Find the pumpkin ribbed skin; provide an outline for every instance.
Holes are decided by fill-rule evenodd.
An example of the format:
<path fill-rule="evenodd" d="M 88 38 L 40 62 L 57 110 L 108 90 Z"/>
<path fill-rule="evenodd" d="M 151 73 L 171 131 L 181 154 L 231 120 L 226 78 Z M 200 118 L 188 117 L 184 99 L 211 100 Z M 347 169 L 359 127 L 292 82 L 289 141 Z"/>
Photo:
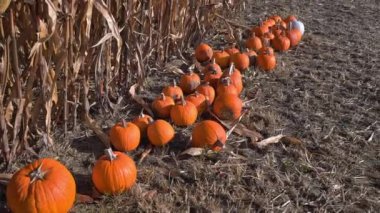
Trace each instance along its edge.
<path fill-rule="evenodd" d="M 288 50 L 290 47 L 290 41 L 288 37 L 286 36 L 284 32 L 282 34 L 278 36 L 270 42 L 275 50 L 283 52 Z"/>
<path fill-rule="evenodd" d="M 137 175 L 137 170 L 136 165 L 132 158 L 125 154 L 124 153 L 115 151 L 113 154 L 115 158 L 111 160 L 107 154 L 100 157 L 96 162 L 93 168 L 92 173 L 92 181 L 95 187 L 100 193 L 105 194 L 116 195 L 121 193 L 131 188 L 136 183 Z"/>
<path fill-rule="evenodd" d="M 207 105 L 206 101 L 206 97 L 204 95 L 197 92 L 193 93 L 186 97 L 186 101 L 189 102 L 193 103 L 195 105 L 198 112 L 198 115 L 201 115 L 206 109 Z"/>
<path fill-rule="evenodd" d="M 69 211 L 74 204 L 76 193 L 76 185 L 73 176 L 65 166 L 56 160 L 48 158 L 43 158 L 38 160 L 37 160 L 21 169 L 13 175 L 7 187 L 6 195 L 7 197 L 7 204 L 11 211 L 17 213 L 40 213 L 49 212 L 64 213 Z M 45 172 L 42 179 L 36 179 L 33 183 L 30 175 L 40 167 L 40 172 Z"/>
<path fill-rule="evenodd" d="M 142 113 L 131 122 L 133 123 L 138 126 L 138 127 L 140 130 L 141 137 L 146 137 L 146 131 L 149 124 L 150 119 L 152 119 L 152 117 L 148 115 L 146 115 Z"/>
<path fill-rule="evenodd" d="M 210 61 L 213 55 L 213 51 L 211 47 L 208 44 L 202 43 L 198 45 L 195 51 L 195 56 L 197 61 L 201 63 L 205 62 Z"/>
<path fill-rule="evenodd" d="M 228 54 L 229 53 L 223 50 L 219 50 L 221 51 L 214 51 L 214 53 L 213 57 L 215 58 L 215 62 L 222 68 L 224 68 L 228 67 L 228 66 L 230 62 L 230 55 Z"/>
<path fill-rule="evenodd" d="M 181 88 L 182 87 L 177 86 L 176 82 L 174 79 L 172 85 L 169 85 L 163 88 L 162 93 L 163 93 L 167 96 L 171 97 L 174 100 L 176 100 L 182 96 L 183 96 L 183 92 Z"/>
<path fill-rule="evenodd" d="M 246 40 L 246 46 L 247 48 L 252 50 L 257 51 L 261 48 L 262 48 L 262 40 L 253 33 L 251 37 Z"/>
<path fill-rule="evenodd" d="M 123 121 L 122 123 L 119 123 L 113 126 L 110 131 L 110 141 L 113 146 L 118 150 L 123 152 L 135 150 L 138 146 L 140 142 L 141 135 L 140 130 L 138 126 L 131 122 L 127 122 Z"/>
<path fill-rule="evenodd" d="M 215 151 L 217 151 L 221 150 L 227 139 L 226 132 L 222 126 L 218 123 L 214 121 L 210 120 L 204 120 L 197 124 L 192 131 L 192 137 L 191 146 L 194 147 L 207 147 Z"/>
<path fill-rule="evenodd" d="M 200 84 L 200 79 L 199 75 L 191 71 L 190 71 L 186 74 L 181 76 L 180 83 L 179 85 L 183 92 L 183 93 L 188 94 L 189 94 L 195 91 L 195 90 Z"/>
<path fill-rule="evenodd" d="M 149 124 L 147 131 L 147 135 L 150 143 L 155 146 L 161 146 L 165 145 L 171 141 L 174 138 L 175 132 L 173 128 L 167 121 L 158 119 L 160 120 L 156 120 Z"/>
<path fill-rule="evenodd" d="M 276 59 L 274 54 L 272 53 L 271 55 L 271 49 L 270 51 L 269 49 L 265 51 L 260 53 L 257 57 L 257 66 L 261 69 L 265 71 L 269 71 L 273 70 L 276 66 Z"/>
<path fill-rule="evenodd" d="M 243 72 L 249 68 L 249 58 L 246 54 L 242 53 L 235 53 L 231 58 L 231 60 L 234 64 L 236 68 L 242 72 Z"/>
<path fill-rule="evenodd" d="M 156 115 L 160 118 L 166 118 L 170 117 L 170 113 L 171 107 L 175 105 L 174 99 L 169 96 L 165 96 L 162 92 L 161 96 L 155 99 L 152 104 L 152 109 Z"/>
<path fill-rule="evenodd" d="M 192 103 L 190 102 L 186 102 L 182 96 L 182 101 L 171 108 L 170 116 L 174 124 L 178 126 L 189 126 L 195 123 L 196 119 L 197 119 L 198 113 L 196 106 Z"/>
<path fill-rule="evenodd" d="M 242 101 L 237 95 L 231 94 L 224 94 L 216 97 L 213 107 L 213 111 L 220 119 L 225 120 L 232 120 L 236 119 L 241 115 L 242 109 Z"/>
<path fill-rule="evenodd" d="M 208 98 L 209 105 L 210 104 L 212 104 L 215 98 L 215 89 L 211 86 L 210 86 L 209 82 L 205 81 L 207 82 L 202 83 L 201 85 L 197 87 L 196 91 L 199 93 L 204 95 L 204 96 Z"/>

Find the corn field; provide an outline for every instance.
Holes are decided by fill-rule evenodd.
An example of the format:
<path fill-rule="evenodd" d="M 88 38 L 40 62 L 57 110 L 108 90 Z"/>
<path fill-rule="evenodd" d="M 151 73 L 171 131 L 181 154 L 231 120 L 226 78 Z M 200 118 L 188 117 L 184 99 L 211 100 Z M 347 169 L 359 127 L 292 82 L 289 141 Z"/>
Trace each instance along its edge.
<path fill-rule="evenodd" d="M 48 146 L 54 144 L 52 134 L 56 128 L 62 129 L 65 135 L 76 127 L 77 122 L 84 122 L 90 127 L 95 125 L 89 111 L 92 106 L 99 104 L 111 110 L 119 103 L 120 97 L 124 96 L 132 85 L 143 86 L 146 75 L 152 69 L 158 70 L 173 55 L 183 58 L 182 52 L 200 42 L 216 17 L 217 11 L 226 8 L 232 11 L 240 1 L 174 0 L 111 0 L 89 0 L 85 1 L 71 0 L 32 0 L 18 1 L 1 0 L 0 13 L 0 146 L 3 160 L 10 165 L 20 151 L 34 152 L 32 148 L 36 141 L 41 140 Z"/>

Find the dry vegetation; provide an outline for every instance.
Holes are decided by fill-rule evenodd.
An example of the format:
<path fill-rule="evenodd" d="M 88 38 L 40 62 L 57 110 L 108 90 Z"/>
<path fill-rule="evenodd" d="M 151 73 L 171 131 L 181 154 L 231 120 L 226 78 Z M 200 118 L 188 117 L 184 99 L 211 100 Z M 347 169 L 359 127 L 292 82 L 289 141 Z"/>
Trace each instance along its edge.
<path fill-rule="evenodd" d="M 227 5 L 215 9 L 208 1 L 120 1 L 77 1 L 39 0 L 34 1 L 15 1 L 1 18 L 0 71 L 0 136 L 2 171 L 11 173 L 37 157 L 56 157 L 72 171 L 77 181 L 78 193 L 92 196 L 91 170 L 93 162 L 102 154 L 107 138 L 98 138 L 92 133 L 101 131 L 98 125 L 106 129 L 121 117 L 131 119 L 141 111 L 141 99 L 132 99 L 129 92 L 149 101 L 159 93 L 163 85 L 178 76 L 178 70 L 167 65 L 183 66 L 192 63 L 192 47 L 204 38 L 216 47 L 223 47 L 238 29 L 257 24 L 258 20 L 272 14 L 295 14 L 305 23 L 306 33 L 300 46 L 286 54 L 278 54 L 279 65 L 273 74 L 254 72 L 245 78 L 245 98 L 255 97 L 253 110 L 247 113 L 241 122 L 250 128 L 256 127 L 266 137 L 283 133 L 302 138 L 302 146 L 290 146 L 285 143 L 274 145 L 262 150 L 252 147 L 248 138 L 232 135 L 225 150 L 217 154 L 207 154 L 183 160 L 177 156 L 186 145 L 189 130 L 178 131 L 175 142 L 163 149 L 156 149 L 139 165 L 138 182 L 132 191 L 116 197 L 103 197 L 90 204 L 78 202 L 73 212 L 180 211 L 207 212 L 230 211 L 343 212 L 374 212 L 380 208 L 380 147 L 379 143 L 380 125 L 380 77 L 378 12 L 380 7 L 376 0 L 361 2 L 331 1 L 281 3 L 262 1 L 239 1 L 227 12 Z M 6 211 L 4 189 L 2 185 L 0 189 L 1 212 Z M 130 154 L 138 161 L 145 146 Z M 214 11 L 228 19 L 224 20 L 210 11 Z"/>

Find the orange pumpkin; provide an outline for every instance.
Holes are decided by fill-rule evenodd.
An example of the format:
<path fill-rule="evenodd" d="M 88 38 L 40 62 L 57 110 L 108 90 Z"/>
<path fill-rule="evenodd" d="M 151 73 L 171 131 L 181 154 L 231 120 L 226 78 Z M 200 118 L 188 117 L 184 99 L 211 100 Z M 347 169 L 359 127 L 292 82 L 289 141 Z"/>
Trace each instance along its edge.
<path fill-rule="evenodd" d="M 218 96 L 224 94 L 230 94 L 239 95 L 238 91 L 234 85 L 232 84 L 231 83 L 231 79 L 228 77 L 224 77 L 226 78 L 222 78 L 218 85 L 217 92 Z"/>
<path fill-rule="evenodd" d="M 275 36 L 272 32 L 272 30 L 269 31 L 262 36 L 262 39 L 266 39 L 270 41 L 274 39 L 275 37 Z"/>
<path fill-rule="evenodd" d="M 255 51 L 258 51 L 262 46 L 262 41 L 259 37 L 255 36 L 255 33 L 252 33 L 252 36 L 246 40 L 246 47 Z"/>
<path fill-rule="evenodd" d="M 153 101 L 152 105 L 152 109 L 157 116 L 161 118 L 166 118 L 170 117 L 170 113 L 171 107 L 175 105 L 174 99 L 169 96 L 165 96 L 164 92 L 163 94 L 162 92 L 161 95 Z"/>
<path fill-rule="evenodd" d="M 224 50 L 217 50 L 219 51 L 214 51 L 214 55 L 213 56 L 215 60 L 216 64 L 217 64 L 222 68 L 228 67 L 228 66 L 230 62 L 230 55 Z"/>
<path fill-rule="evenodd" d="M 146 137 L 146 131 L 149 123 L 149 119 L 152 119 L 152 117 L 141 112 L 139 116 L 135 118 L 132 122 L 133 123 L 137 126 L 140 130 L 141 137 Z"/>
<path fill-rule="evenodd" d="M 268 19 L 264 21 L 263 24 L 264 25 L 268 26 L 269 28 L 274 26 L 276 24 L 275 20 L 271 19 Z"/>
<path fill-rule="evenodd" d="M 292 27 L 292 23 L 290 21 L 289 25 L 289 29 L 287 30 L 287 34 L 286 34 L 290 41 L 290 46 L 293 47 L 297 45 L 298 45 L 302 38 L 302 32 L 298 29 Z"/>
<path fill-rule="evenodd" d="M 11 211 L 16 213 L 31 212 L 69 212 L 74 203 L 76 194 L 76 184 L 72 175 L 64 165 L 54 159 L 46 158 L 42 158 L 31 163 L 22 168 L 13 175 L 7 186 L 6 192 L 7 204 Z"/>
<path fill-rule="evenodd" d="M 219 80 L 223 73 L 219 66 L 215 63 L 212 63 L 208 65 L 204 71 L 206 75 L 204 80 L 208 82 L 209 82 L 212 87 L 216 88 Z"/>
<path fill-rule="evenodd" d="M 261 69 L 266 71 L 270 71 L 274 69 L 276 66 L 276 59 L 274 54 L 271 49 L 267 48 L 261 51 L 260 52 L 257 57 L 257 66 Z"/>
<path fill-rule="evenodd" d="M 207 106 L 206 97 L 202 94 L 201 94 L 196 91 L 193 93 L 186 97 L 186 101 L 189 102 L 193 103 L 196 107 L 198 112 L 198 115 L 200 115 L 205 111 Z"/>
<path fill-rule="evenodd" d="M 270 17 L 269 18 L 274 20 L 276 23 L 283 20 L 282 19 L 279 15 L 274 15 Z"/>
<path fill-rule="evenodd" d="M 215 98 L 215 90 L 211 85 L 210 87 L 210 83 L 206 81 L 204 81 L 201 85 L 197 87 L 196 91 L 201 94 L 202 94 L 206 97 L 208 98 L 209 104 L 212 104 Z"/>
<path fill-rule="evenodd" d="M 253 28 L 252 32 L 254 32 L 256 36 L 262 37 L 260 36 L 262 36 L 269 31 L 269 27 L 261 22 L 260 25 L 254 28 Z"/>
<path fill-rule="evenodd" d="M 114 153 L 111 148 L 105 149 L 105 155 L 101 156 L 96 162 L 92 170 L 92 181 L 95 187 L 100 193 L 104 194 L 113 195 L 117 195 L 130 189 L 136 183 L 137 177 L 137 170 L 136 165 L 133 159 L 127 155 L 121 152 L 115 151 Z"/>
<path fill-rule="evenodd" d="M 182 90 L 185 94 L 189 94 L 195 91 L 195 90 L 200 84 L 200 79 L 199 75 L 195 73 L 190 69 L 186 74 L 181 76 L 180 83 L 179 85 Z"/>
<path fill-rule="evenodd" d="M 229 77 L 231 79 L 231 83 L 234 85 L 237 90 L 239 94 L 241 93 L 243 89 L 243 85 L 241 72 L 237 69 L 235 69 L 235 67 L 233 63 L 231 63 L 230 68 L 223 73 L 222 77 Z"/>
<path fill-rule="evenodd" d="M 234 46 L 232 46 L 224 50 L 231 56 L 236 53 L 239 53 L 241 51 Z"/>
<path fill-rule="evenodd" d="M 174 124 L 178 126 L 189 126 L 193 124 L 196 121 L 198 113 L 196 106 L 192 103 L 185 100 L 183 96 L 181 98 L 182 100 L 174 106 L 172 108 L 170 114 L 170 116 Z"/>
<path fill-rule="evenodd" d="M 138 126 L 131 122 L 127 122 L 123 119 L 122 118 L 122 122 L 115 125 L 111 128 L 110 133 L 110 141 L 113 146 L 118 150 L 123 152 L 135 150 L 138 146 L 140 142 L 140 140 L 141 134 Z"/>
<path fill-rule="evenodd" d="M 282 34 L 278 36 L 270 42 L 275 50 L 283 52 L 288 50 L 290 47 L 290 41 L 288 37 L 286 36 L 285 32 L 282 32 Z"/>
<path fill-rule="evenodd" d="M 234 64 L 236 68 L 242 72 L 245 72 L 249 67 L 249 58 L 246 54 L 240 53 L 236 53 L 232 56 L 232 60 L 231 60 Z"/>
<path fill-rule="evenodd" d="M 220 119 L 225 120 L 232 120 L 237 119 L 241 115 L 242 109 L 242 105 L 243 105 L 242 101 L 237 95 L 233 94 L 222 94 L 222 95 L 216 97 L 213 107 L 213 111 Z"/>
<path fill-rule="evenodd" d="M 167 144 L 174 138 L 175 134 L 174 128 L 167 121 L 158 119 L 154 121 L 152 120 L 148 127 L 147 131 L 147 135 L 150 143 L 155 146 L 163 146 Z"/>
<path fill-rule="evenodd" d="M 293 21 L 297 21 L 297 18 L 293 15 L 289 15 L 288 17 L 284 19 L 284 21 L 287 25 L 288 24 Z"/>
<path fill-rule="evenodd" d="M 201 63 L 207 62 L 207 61 L 211 60 L 211 59 L 213 55 L 213 51 L 211 47 L 207 44 L 206 43 L 202 43 L 198 45 L 195 51 L 195 56 L 197 61 Z"/>
<path fill-rule="evenodd" d="M 174 78 L 172 85 L 169 85 L 164 88 L 162 92 L 163 93 L 167 96 L 169 96 L 173 98 L 175 100 L 179 99 L 182 95 L 183 97 L 183 92 L 181 88 L 182 87 L 178 87 L 176 82 Z"/>
<path fill-rule="evenodd" d="M 222 71 L 220 66 L 216 63 L 216 59 L 214 57 L 212 61 L 212 62 L 206 66 L 203 70 L 203 73 L 206 75 L 211 72 L 214 73 L 221 73 Z"/>
<path fill-rule="evenodd" d="M 221 150 L 226 142 L 227 138 L 226 132 L 222 126 L 218 123 L 214 121 L 210 120 L 204 120 L 199 123 L 193 128 L 192 133 L 192 137 L 191 146 L 194 147 L 207 147 L 215 151 L 217 151 Z"/>
<path fill-rule="evenodd" d="M 262 48 L 258 51 L 258 55 L 260 55 L 262 53 L 267 53 L 271 55 L 275 54 L 274 53 L 274 49 L 268 45 L 270 44 L 269 40 L 263 40 L 263 44 L 264 44 Z"/>

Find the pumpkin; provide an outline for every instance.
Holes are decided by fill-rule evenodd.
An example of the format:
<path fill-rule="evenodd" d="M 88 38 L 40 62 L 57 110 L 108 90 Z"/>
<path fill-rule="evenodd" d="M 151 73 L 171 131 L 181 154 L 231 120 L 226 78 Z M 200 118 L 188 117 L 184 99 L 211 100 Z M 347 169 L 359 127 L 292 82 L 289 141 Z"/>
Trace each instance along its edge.
<path fill-rule="evenodd" d="M 92 181 L 97 191 L 103 194 L 113 195 L 117 195 L 130 189 L 136 183 L 137 177 L 137 170 L 136 165 L 133 159 L 127 155 L 121 152 L 115 151 L 114 153 L 111 148 L 107 148 L 109 149 L 105 149 L 105 155 L 101 156 L 96 162 L 92 170 Z"/>
<path fill-rule="evenodd" d="M 263 40 L 263 44 L 264 44 L 262 48 L 258 51 L 258 55 L 262 53 L 267 53 L 271 55 L 275 54 L 274 53 L 274 49 L 273 48 L 269 46 L 270 42 L 269 40 Z"/>
<path fill-rule="evenodd" d="M 216 73 L 214 72 L 218 73 L 222 73 L 221 67 L 216 63 L 216 59 L 214 57 L 212 61 L 212 62 L 206 66 L 205 67 L 203 70 L 203 73 L 206 75 L 211 72 Z"/>
<path fill-rule="evenodd" d="M 181 76 L 179 85 L 183 92 L 183 93 L 188 94 L 189 94 L 195 91 L 195 90 L 200 84 L 200 79 L 199 75 L 195 73 L 190 69 L 186 74 Z"/>
<path fill-rule="evenodd" d="M 270 17 L 269 18 L 274 20 L 276 23 L 282 21 L 282 18 L 278 15 L 274 15 Z"/>
<path fill-rule="evenodd" d="M 206 97 L 208 98 L 209 104 L 212 104 L 215 98 L 215 90 L 211 85 L 210 87 L 210 83 L 206 81 L 204 81 L 201 85 L 197 87 L 196 91 L 201 94 L 202 94 Z"/>
<path fill-rule="evenodd" d="M 262 41 L 259 37 L 255 36 L 255 33 L 252 33 L 252 36 L 246 40 L 246 47 L 255 51 L 258 51 L 262 46 Z"/>
<path fill-rule="evenodd" d="M 170 112 L 170 116 L 174 124 L 178 126 L 189 126 L 193 124 L 196 120 L 198 115 L 198 112 L 196 107 L 193 103 L 189 102 L 186 101 L 182 95 L 181 100 L 181 101 L 174 106 L 172 108 Z"/>
<path fill-rule="evenodd" d="M 172 97 L 168 96 L 165 96 L 164 92 L 163 94 L 162 92 L 161 95 L 153 101 L 152 105 L 152 109 L 157 116 L 161 118 L 166 118 L 170 117 L 170 111 L 171 107 L 175 105 L 175 103 Z"/>
<path fill-rule="evenodd" d="M 252 29 L 254 30 L 252 30 L 255 34 L 255 35 L 260 37 L 262 36 L 269 31 L 269 27 L 261 22 L 260 25 Z"/>
<path fill-rule="evenodd" d="M 266 39 L 270 41 L 274 39 L 275 37 L 275 36 L 272 32 L 272 30 L 269 31 L 262 36 L 262 39 Z"/>
<path fill-rule="evenodd" d="M 236 68 L 242 72 L 245 72 L 249 67 L 249 58 L 246 54 L 240 53 L 235 53 L 232 57 L 231 61 L 233 62 Z"/>
<path fill-rule="evenodd" d="M 241 50 L 237 49 L 234 45 L 224 50 L 231 56 L 235 54 L 235 53 L 239 53 L 240 51 Z"/>
<path fill-rule="evenodd" d="M 226 132 L 222 126 L 218 123 L 214 121 L 210 120 L 204 120 L 199 123 L 193 128 L 192 133 L 192 137 L 191 146 L 194 147 L 207 147 L 215 151 L 217 151 L 221 150 L 226 142 L 227 138 Z"/>
<path fill-rule="evenodd" d="M 64 165 L 57 161 L 50 158 L 42 158 L 31 163 L 22 168 L 13 175 L 8 184 L 6 190 L 7 204 L 11 211 L 17 213 L 32 212 L 36 213 L 51 212 L 69 212 L 74 203 L 76 194 L 76 184 L 72 175 Z"/>
<path fill-rule="evenodd" d="M 119 151 L 123 151 L 122 152 L 135 150 L 138 146 L 140 142 L 140 138 L 141 136 L 140 130 L 138 126 L 131 122 L 126 122 L 123 118 L 121 123 L 119 123 L 115 124 L 110 130 L 110 140 L 111 144 Z"/>
<path fill-rule="evenodd" d="M 276 66 L 276 59 L 272 48 L 266 48 L 259 52 L 259 53 L 257 57 L 257 66 L 261 69 L 266 71 L 270 71 L 274 69 Z"/>
<path fill-rule="evenodd" d="M 288 17 L 284 19 L 284 22 L 287 24 L 291 23 L 289 22 L 297 21 L 297 18 L 293 15 L 289 15 Z"/>
<path fill-rule="evenodd" d="M 213 109 L 213 111 L 220 119 L 225 120 L 232 120 L 237 119 L 241 115 L 242 109 L 243 104 L 242 101 L 237 95 L 233 94 L 227 94 L 218 95 L 214 102 Z"/>
<path fill-rule="evenodd" d="M 264 21 L 263 24 L 264 25 L 268 26 L 269 28 L 274 26 L 276 23 L 274 19 L 268 19 Z"/>
<path fill-rule="evenodd" d="M 247 51 L 243 53 L 246 54 L 248 56 L 249 60 L 249 62 L 250 66 L 251 66 L 255 65 L 256 61 L 257 53 L 253 50 L 251 50 L 247 48 L 246 50 Z"/>
<path fill-rule="evenodd" d="M 288 37 L 286 36 L 285 32 L 282 32 L 282 34 L 278 36 L 270 42 L 275 50 L 283 52 L 288 50 L 290 47 L 290 41 Z"/>
<path fill-rule="evenodd" d="M 207 62 L 211 59 L 213 55 L 213 51 L 211 47 L 207 44 L 206 43 L 202 43 L 198 45 L 195 51 L 195 56 L 197 61 L 201 63 Z"/>
<path fill-rule="evenodd" d="M 206 67 L 204 71 L 206 74 L 204 80 L 210 83 L 211 86 L 215 88 L 217 87 L 217 84 L 219 80 L 223 73 L 221 69 L 217 64 L 213 62 L 207 66 Z"/>
<path fill-rule="evenodd" d="M 241 93 L 243 89 L 243 85 L 241 72 L 237 69 L 235 69 L 235 67 L 233 63 L 231 63 L 230 68 L 223 73 L 222 77 L 229 77 L 231 79 L 231 83 L 234 85 L 238 92 L 239 95 Z"/>
<path fill-rule="evenodd" d="M 174 78 L 172 85 L 169 85 L 164 88 L 162 92 L 163 93 L 167 96 L 169 96 L 173 98 L 173 100 L 177 100 L 178 99 L 182 96 L 183 96 L 183 92 L 181 88 L 182 87 L 178 87 L 176 82 Z"/>
<path fill-rule="evenodd" d="M 218 85 L 217 92 L 218 96 L 224 94 L 232 94 L 239 95 L 238 91 L 234 85 L 232 84 L 231 83 L 231 79 L 228 77 L 224 77 L 226 78 L 222 78 Z"/>
<path fill-rule="evenodd" d="M 167 144 L 174 138 L 175 132 L 173 127 L 168 122 L 164 120 L 159 119 L 154 121 L 152 120 L 148 127 L 147 131 L 147 135 L 150 143 L 155 146 L 163 146 Z"/>
<path fill-rule="evenodd" d="M 289 29 L 287 30 L 287 34 L 286 34 L 290 41 L 290 46 L 293 47 L 297 45 L 298 45 L 298 44 L 301 40 L 302 36 L 302 32 L 300 30 L 293 27 L 292 22 L 290 22 L 289 25 Z"/>
<path fill-rule="evenodd" d="M 230 62 L 230 56 L 228 52 L 224 50 L 217 50 L 219 51 L 214 51 L 214 55 L 213 56 L 215 60 L 216 64 L 217 64 L 222 68 L 228 67 Z"/>
<path fill-rule="evenodd" d="M 11 2 L 11 0 L 0 0 L 0 15 L 4 14 L 5 12 L 9 6 Z"/>
<path fill-rule="evenodd" d="M 201 94 L 196 91 L 188 96 L 187 96 L 185 100 L 192 103 L 196 106 L 199 115 L 200 115 L 206 110 L 207 106 L 206 97 L 202 94 Z"/>
<path fill-rule="evenodd" d="M 139 116 L 135 118 L 132 122 L 133 123 L 138 127 L 140 131 L 141 137 L 146 137 L 146 131 L 149 123 L 149 119 L 153 118 L 152 117 L 148 115 L 145 115 L 142 111 Z"/>
<path fill-rule="evenodd" d="M 272 33 L 273 33 L 275 37 L 280 35 L 281 34 L 283 30 L 285 30 L 281 24 L 282 23 L 277 23 L 276 25 L 272 27 Z"/>

